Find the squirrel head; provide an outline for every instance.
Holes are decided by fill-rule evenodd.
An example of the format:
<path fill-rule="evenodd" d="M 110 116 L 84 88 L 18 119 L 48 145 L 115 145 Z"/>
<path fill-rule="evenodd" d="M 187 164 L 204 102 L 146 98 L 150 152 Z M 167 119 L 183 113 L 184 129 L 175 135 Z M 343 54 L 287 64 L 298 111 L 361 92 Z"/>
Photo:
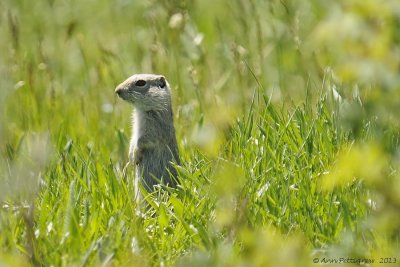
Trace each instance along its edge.
<path fill-rule="evenodd" d="M 170 89 L 169 85 L 164 76 L 160 75 L 152 74 L 134 74 L 116 87 L 115 92 L 120 97 L 124 100 L 133 104 L 135 107 L 144 111 L 156 111 L 171 110 L 171 100 Z"/>

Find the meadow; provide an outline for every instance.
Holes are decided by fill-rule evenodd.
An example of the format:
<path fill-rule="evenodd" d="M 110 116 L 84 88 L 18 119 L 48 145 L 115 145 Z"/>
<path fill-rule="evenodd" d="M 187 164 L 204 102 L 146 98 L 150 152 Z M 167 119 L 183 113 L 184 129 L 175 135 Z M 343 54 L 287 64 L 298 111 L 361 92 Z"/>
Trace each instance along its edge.
<path fill-rule="evenodd" d="M 400 118 L 400 49 L 400 3 L 395 0 L 292 1 L 288 0 L 183 1 L 73 0 L 2 0 L 0 7 L 0 266 L 302 266 L 335 265 L 400 266 Z M 177 188 L 159 187 L 154 193 L 145 195 L 141 203 L 136 203 L 131 171 L 123 172 L 128 160 L 132 106 L 115 96 L 114 87 L 134 73 L 159 73 L 165 75 L 172 87 L 174 118 L 182 164 L 177 167 L 181 183 Z"/>

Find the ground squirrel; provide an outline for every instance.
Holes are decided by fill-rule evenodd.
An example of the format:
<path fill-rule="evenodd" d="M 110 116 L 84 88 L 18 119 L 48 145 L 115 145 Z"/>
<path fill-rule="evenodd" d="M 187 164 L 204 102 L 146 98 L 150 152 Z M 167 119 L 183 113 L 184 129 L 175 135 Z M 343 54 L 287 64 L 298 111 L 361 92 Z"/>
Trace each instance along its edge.
<path fill-rule="evenodd" d="M 171 103 L 171 94 L 169 85 L 164 76 L 153 74 L 135 74 L 127 79 L 116 87 L 115 92 L 124 100 L 134 105 L 132 138 L 130 143 L 129 156 L 131 164 L 136 167 L 135 180 L 141 182 L 146 189 L 150 192 L 154 190 L 154 185 L 161 183 L 174 187 L 176 184 L 176 171 L 171 163 L 180 164 L 179 154 L 173 122 L 173 115 Z"/>

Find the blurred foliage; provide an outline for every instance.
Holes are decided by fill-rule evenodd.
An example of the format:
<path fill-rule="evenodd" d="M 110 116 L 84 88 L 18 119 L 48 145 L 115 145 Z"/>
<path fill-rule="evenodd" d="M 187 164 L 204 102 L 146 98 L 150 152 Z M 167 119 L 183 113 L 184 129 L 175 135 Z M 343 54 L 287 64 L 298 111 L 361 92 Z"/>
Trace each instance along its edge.
<path fill-rule="evenodd" d="M 90 0 L 82 1 L 42 0 L 38 1 L 2 0 L 0 7 L 0 183 L 0 265 L 81 265 L 280 266 L 314 266 L 313 258 L 386 258 L 399 260 L 400 198 L 400 119 L 400 2 L 396 0 L 342 0 L 338 1 L 250 0 L 221 1 L 171 0 L 166 1 Z M 178 167 L 182 183 L 177 189 L 161 188 L 156 193 L 145 196 L 146 208 L 136 206 L 131 174 L 122 174 L 127 158 L 131 107 L 116 99 L 113 90 L 115 85 L 133 73 L 152 72 L 165 74 L 172 86 L 176 128 L 184 166 Z"/>
<path fill-rule="evenodd" d="M 326 190 L 331 190 L 336 186 L 342 185 L 345 186 L 351 184 L 355 179 L 362 178 L 367 182 L 373 184 L 375 183 L 385 175 L 384 171 L 388 169 L 388 160 L 380 149 L 380 147 L 375 145 L 364 145 L 364 147 L 352 147 L 345 151 L 340 152 L 340 153 L 334 168 L 324 178 L 322 188 Z"/>

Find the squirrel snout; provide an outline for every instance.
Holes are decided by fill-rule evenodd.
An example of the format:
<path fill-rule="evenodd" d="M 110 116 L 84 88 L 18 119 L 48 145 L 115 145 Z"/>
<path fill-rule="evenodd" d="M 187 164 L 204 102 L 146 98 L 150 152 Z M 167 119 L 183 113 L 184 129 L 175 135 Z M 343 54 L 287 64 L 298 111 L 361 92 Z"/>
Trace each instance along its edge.
<path fill-rule="evenodd" d="M 119 95 L 117 96 L 121 96 L 122 92 L 124 91 L 124 87 L 120 85 L 118 85 L 115 90 L 115 93 Z"/>

